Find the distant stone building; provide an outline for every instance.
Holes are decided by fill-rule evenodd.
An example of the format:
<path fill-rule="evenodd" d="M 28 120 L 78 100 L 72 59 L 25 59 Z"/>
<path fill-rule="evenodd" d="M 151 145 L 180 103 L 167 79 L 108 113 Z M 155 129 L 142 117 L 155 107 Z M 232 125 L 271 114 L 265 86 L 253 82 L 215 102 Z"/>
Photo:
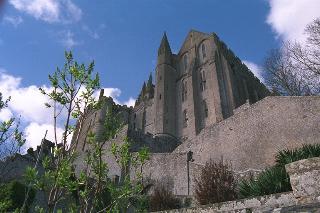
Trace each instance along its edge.
<path fill-rule="evenodd" d="M 207 34 L 191 30 L 187 36 L 178 54 L 172 53 L 166 34 L 163 37 L 158 52 L 158 60 L 155 72 L 155 85 L 151 76 L 143 85 L 134 107 L 116 105 L 111 98 L 104 97 L 102 89 L 99 99 L 103 106 L 98 110 L 88 110 L 80 136 L 79 147 L 79 157 L 76 163 L 76 170 L 83 170 L 83 157 L 86 150 L 91 148 L 87 144 L 87 132 L 91 129 L 101 140 L 104 130 L 103 124 L 108 110 L 111 106 L 125 125 L 114 139 L 106 143 L 104 148 L 108 150 L 113 142 L 121 144 L 127 136 L 133 140 L 131 151 L 134 152 L 143 146 L 148 146 L 151 153 L 150 160 L 144 165 L 143 172 L 145 179 L 154 180 L 169 180 L 173 192 L 178 195 L 185 195 L 193 193 L 194 180 L 202 166 L 210 159 L 218 160 L 222 157 L 231 163 L 235 171 L 242 175 L 248 171 L 260 171 L 274 163 L 274 156 L 279 150 L 298 147 L 306 143 L 320 143 L 320 97 L 284 97 L 268 96 L 270 92 L 215 34 Z M 109 164 L 109 176 L 121 176 L 121 170 L 111 155 L 107 154 L 103 159 Z"/>
<path fill-rule="evenodd" d="M 144 133 L 150 133 L 156 136 L 165 134 L 175 137 L 181 142 L 194 137 L 200 133 L 202 129 L 210 125 L 221 121 L 233 115 L 233 110 L 246 103 L 247 100 L 253 103 L 267 96 L 269 92 L 266 88 L 234 54 L 226 46 L 215 34 L 207 34 L 191 30 L 183 44 L 178 54 L 172 54 L 170 46 L 166 34 L 163 37 L 158 52 L 158 59 L 155 74 L 155 86 L 153 85 L 151 75 L 146 85 L 144 83 L 130 119 L 129 128 Z"/>

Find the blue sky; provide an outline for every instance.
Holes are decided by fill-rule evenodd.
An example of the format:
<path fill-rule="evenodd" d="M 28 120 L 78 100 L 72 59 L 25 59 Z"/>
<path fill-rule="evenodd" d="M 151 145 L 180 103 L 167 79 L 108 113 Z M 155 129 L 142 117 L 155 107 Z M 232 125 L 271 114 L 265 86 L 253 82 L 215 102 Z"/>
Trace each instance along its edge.
<path fill-rule="evenodd" d="M 96 69 L 100 74 L 102 87 L 108 88 L 107 93 L 117 99 L 119 103 L 133 103 L 139 92 L 143 81 L 147 79 L 150 72 L 154 72 L 157 51 L 163 32 L 166 31 L 173 51 L 177 52 L 190 29 L 206 32 L 214 32 L 255 72 L 258 77 L 262 78 L 263 72 L 261 65 L 267 53 L 270 49 L 279 47 L 284 40 L 296 40 L 300 41 L 304 39 L 303 30 L 306 24 L 316 17 L 320 15 L 320 0 L 133 0 L 7 0 L 2 12 L 0 22 L 0 91 L 12 96 L 12 102 L 7 111 L 0 113 L 0 119 L 4 119 L 11 115 L 21 115 L 27 135 L 33 128 L 42 129 L 50 127 L 50 122 L 47 118 L 47 111 L 40 109 L 42 98 L 38 96 L 36 88 L 42 85 L 48 85 L 47 75 L 54 71 L 55 67 L 64 65 L 64 50 L 72 50 L 77 61 L 87 63 L 95 59 Z M 39 136 L 30 136 L 28 140 L 38 140 Z"/>

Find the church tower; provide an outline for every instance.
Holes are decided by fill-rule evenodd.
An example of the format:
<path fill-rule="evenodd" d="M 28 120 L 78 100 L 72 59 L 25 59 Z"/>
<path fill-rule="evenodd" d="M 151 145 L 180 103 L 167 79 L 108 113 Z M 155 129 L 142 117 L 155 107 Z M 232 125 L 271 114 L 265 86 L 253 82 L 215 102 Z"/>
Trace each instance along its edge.
<path fill-rule="evenodd" d="M 158 58 L 156 70 L 156 81 L 154 101 L 155 105 L 155 134 L 168 134 L 176 137 L 176 105 L 175 101 L 176 89 L 176 84 L 175 84 L 177 72 L 173 65 L 173 57 L 169 43 L 167 38 L 166 33 L 164 33 L 158 52 Z"/>

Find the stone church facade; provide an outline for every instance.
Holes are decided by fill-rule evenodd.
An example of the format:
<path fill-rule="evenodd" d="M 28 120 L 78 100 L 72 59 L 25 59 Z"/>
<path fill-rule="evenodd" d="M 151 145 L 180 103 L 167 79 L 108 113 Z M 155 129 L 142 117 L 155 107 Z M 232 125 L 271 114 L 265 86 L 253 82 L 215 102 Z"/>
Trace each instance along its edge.
<path fill-rule="evenodd" d="M 233 110 L 246 103 L 247 100 L 253 103 L 263 98 L 269 94 L 268 90 L 226 46 L 215 34 L 207 34 L 191 30 L 187 36 L 178 54 L 172 53 L 166 34 L 163 37 L 158 52 L 158 58 L 155 73 L 155 85 L 153 85 L 151 77 L 143 86 L 133 111 L 133 117 L 130 117 L 130 128 L 133 130 L 152 134 L 156 136 L 165 134 L 177 138 L 180 142 L 194 137 L 199 134 L 201 130 L 214 123 L 218 123 L 224 119 L 233 115 Z"/>
<path fill-rule="evenodd" d="M 296 148 L 305 144 L 320 143 L 320 97 L 289 97 L 271 96 L 268 90 L 227 46 L 214 34 L 203 33 L 191 30 L 187 36 L 178 54 L 172 53 L 167 37 L 163 36 L 158 52 L 158 59 L 155 71 L 155 84 L 150 76 L 148 81 L 143 85 L 134 107 L 121 106 L 114 103 L 111 97 L 104 97 L 102 89 L 99 98 L 102 107 L 98 110 L 88 110 L 80 136 L 79 157 L 76 162 L 76 171 L 83 169 L 83 155 L 90 147 L 87 143 L 87 131 L 93 131 L 99 140 L 104 130 L 103 124 L 108 108 L 112 107 L 113 111 L 123 121 L 124 125 L 115 138 L 105 143 L 104 148 L 109 152 L 112 143 L 122 144 L 125 138 L 132 139 L 131 151 L 135 152 L 144 146 L 148 146 L 150 153 L 150 158 L 143 168 L 143 175 L 145 180 L 159 181 L 167 181 L 175 195 L 188 195 L 193 193 L 194 180 L 205 163 L 211 159 L 218 160 L 222 158 L 231 163 L 234 171 L 240 174 L 248 172 L 258 172 L 274 163 L 274 156 L 279 150 Z M 103 157 L 108 164 L 110 177 L 121 176 L 121 170 L 110 153 Z"/>

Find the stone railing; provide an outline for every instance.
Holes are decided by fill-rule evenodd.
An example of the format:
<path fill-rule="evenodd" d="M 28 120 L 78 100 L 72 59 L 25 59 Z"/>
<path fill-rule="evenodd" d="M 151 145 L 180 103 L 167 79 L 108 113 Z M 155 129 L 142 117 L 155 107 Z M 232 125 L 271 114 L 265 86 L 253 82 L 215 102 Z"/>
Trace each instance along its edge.
<path fill-rule="evenodd" d="M 309 202 L 320 202 L 320 158 L 318 157 L 306 159 L 291 163 L 286 165 L 286 170 L 290 177 L 290 181 L 293 191 L 294 196 L 298 199 L 298 201 L 302 203 Z"/>
<path fill-rule="evenodd" d="M 219 212 L 317 212 L 320 208 L 320 157 L 307 159 L 298 161 L 286 165 L 286 170 L 289 175 L 293 191 L 291 192 L 270 195 L 226 202 L 213 204 L 202 206 L 163 211 L 169 213 L 193 213 L 200 212 L 204 213 Z"/>

